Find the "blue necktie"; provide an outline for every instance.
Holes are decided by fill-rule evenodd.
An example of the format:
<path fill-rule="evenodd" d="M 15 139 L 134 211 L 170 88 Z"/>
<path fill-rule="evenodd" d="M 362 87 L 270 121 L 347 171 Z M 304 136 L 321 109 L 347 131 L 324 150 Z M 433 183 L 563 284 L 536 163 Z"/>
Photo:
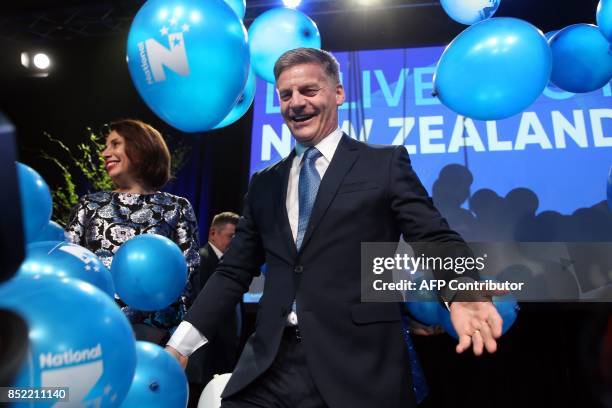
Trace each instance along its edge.
<path fill-rule="evenodd" d="M 322 154 L 314 147 L 310 147 L 304 152 L 303 164 L 300 171 L 298 184 L 299 202 L 299 213 L 298 228 L 296 240 L 296 247 L 300 249 L 310 217 L 312 209 L 318 190 L 321 181 L 320 176 L 315 167 L 315 161 Z"/>

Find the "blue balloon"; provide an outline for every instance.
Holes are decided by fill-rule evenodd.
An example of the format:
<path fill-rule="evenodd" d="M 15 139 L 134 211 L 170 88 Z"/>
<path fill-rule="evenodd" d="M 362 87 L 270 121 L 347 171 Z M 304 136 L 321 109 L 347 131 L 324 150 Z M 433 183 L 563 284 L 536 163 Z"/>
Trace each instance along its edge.
<path fill-rule="evenodd" d="M 462 24 L 471 25 L 491 17 L 495 14 L 500 4 L 500 0 L 440 0 L 440 4 L 447 14 L 454 20 Z"/>
<path fill-rule="evenodd" d="M 503 296 L 494 296 L 492 300 L 494 305 L 496 308 L 502 319 L 502 335 L 506 333 L 515 322 L 520 308 L 515 298 L 510 293 Z M 441 311 L 440 320 L 441 324 L 447 333 L 456 339 L 458 339 L 457 333 L 452 324 L 450 317 L 450 312 L 445 309 Z M 494 280 L 490 278 L 484 278 L 481 280 Z"/>
<path fill-rule="evenodd" d="M 234 11 L 222 0 L 183 0 L 179 1 L 165 0 L 149 0 L 140 9 L 132 22 L 127 43 L 127 58 L 129 71 L 134 85 L 145 102 L 157 115 L 169 124 L 185 132 L 209 131 L 227 115 L 243 90 L 249 72 L 249 54 L 246 29 Z"/>
<path fill-rule="evenodd" d="M 11 310 L 23 316 L 29 327 L 29 348 L 27 358 L 12 386 L 19 387 L 39 387 L 46 386 L 69 387 L 69 400 L 72 406 L 93 406 L 118 407 L 128 391 L 133 377 L 136 362 L 135 341 L 130 324 L 112 299 L 90 284 L 77 280 L 39 275 L 18 275 L 0 286 L 0 307 Z M 36 407 L 51 407 L 53 401 L 37 403 Z M 16 406 L 30 406 L 30 403 Z"/>
<path fill-rule="evenodd" d="M 445 310 L 437 296 L 436 291 L 430 290 L 420 289 L 423 281 L 434 281 L 430 278 L 426 278 L 420 277 L 414 280 L 417 289 L 409 292 L 407 296 L 407 300 L 406 304 L 408 309 L 413 318 L 426 325 L 431 326 L 440 324 L 440 314 Z"/>
<path fill-rule="evenodd" d="M 186 407 L 188 398 L 188 386 L 185 373 L 178 361 L 161 347 L 152 343 L 141 341 L 136 341 L 136 367 L 132 383 L 128 393 L 123 402 L 123 407 Z"/>
<path fill-rule="evenodd" d="M 249 28 L 249 43 L 252 67 L 258 76 L 271 83 L 275 82 L 273 70 L 275 63 L 281 55 L 290 50 L 303 47 L 308 48 L 321 48 L 320 34 L 316 25 L 308 16 L 295 9 L 281 7 L 268 10 L 256 18 Z"/>
<path fill-rule="evenodd" d="M 600 0 L 597 8 L 596 17 L 597 24 L 601 32 L 608 42 L 612 43 L 612 0 Z"/>
<path fill-rule="evenodd" d="M 231 125 L 242 117 L 248 110 L 252 104 L 254 99 L 256 88 L 256 77 L 252 69 L 250 69 L 248 78 L 244 89 L 237 102 L 229 113 L 219 124 L 215 126 L 215 129 L 219 129 Z"/>
<path fill-rule="evenodd" d="M 547 41 L 550 41 L 553 36 L 561 30 L 554 30 L 546 33 L 544 35 Z"/>
<path fill-rule="evenodd" d="M 17 170 L 21 201 L 21 209 L 23 225 L 26 242 L 31 242 L 43 229 L 49 223 L 52 213 L 53 206 L 51 194 L 48 186 L 40 174 L 31 168 L 21 163 L 17 163 Z"/>
<path fill-rule="evenodd" d="M 596 26 L 587 24 L 575 24 L 561 30 L 549 40 L 553 58 L 553 66 L 550 81 L 563 90 L 576 93 L 581 93 L 594 91 L 606 85 L 612 77 L 612 51 L 610 51 L 610 45 Z"/>
<path fill-rule="evenodd" d="M 47 225 L 43 227 L 36 237 L 34 238 L 32 242 L 49 241 L 63 241 L 66 239 L 64 227 L 53 221 L 49 221 Z"/>
<path fill-rule="evenodd" d="M 455 112 L 474 119 L 485 120 L 496 120 L 506 118 L 521 112 L 538 98 L 549 81 L 552 63 L 551 52 L 543 35 L 536 27 L 524 21 L 513 18 L 492 18 L 469 27 L 456 37 L 445 50 L 438 63 L 434 77 L 434 87 L 441 102 Z"/>
<path fill-rule="evenodd" d="M 567 93 L 564 91 L 559 89 L 556 85 L 549 81 L 548 85 L 547 83 L 547 88 L 548 88 L 554 92 L 559 93 Z M 545 33 L 544 35 L 548 43 L 550 44 L 550 40 L 561 30 L 555 30 Z M 546 89 L 543 91 L 546 92 Z"/>
<path fill-rule="evenodd" d="M 96 287 L 107 294 L 110 298 L 114 298 L 114 286 L 110 272 L 94 253 L 81 246 L 67 242 L 49 241 L 30 243 L 26 251 L 26 257 L 19 270 L 19 274 L 29 274 L 56 275 L 60 277 L 68 277 L 84 281 Z"/>
<path fill-rule="evenodd" d="M 169 239 L 160 235 L 144 234 L 135 237 L 122 244 L 114 256 L 111 266 L 111 273 L 113 277 L 117 294 L 126 304 L 135 309 L 145 311 L 153 311 L 163 309 L 178 299 L 185 286 L 187 278 L 187 265 L 183 254 L 177 245 Z"/>
<path fill-rule="evenodd" d="M 241 20 L 243 19 L 245 14 L 246 8 L 246 0 L 224 0 L 232 9 L 236 14 L 239 18 Z"/>

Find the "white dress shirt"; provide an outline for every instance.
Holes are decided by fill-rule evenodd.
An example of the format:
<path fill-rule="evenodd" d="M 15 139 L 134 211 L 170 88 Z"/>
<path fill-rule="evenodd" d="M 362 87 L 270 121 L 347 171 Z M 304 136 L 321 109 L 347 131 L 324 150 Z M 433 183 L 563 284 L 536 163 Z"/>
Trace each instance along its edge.
<path fill-rule="evenodd" d="M 296 240 L 299 220 L 299 196 L 298 189 L 299 175 L 302 164 L 303 155 L 308 146 L 303 145 L 298 142 L 295 147 L 296 153 L 291 165 L 288 183 L 286 202 L 286 206 L 288 218 L 294 241 Z M 207 343 L 207 339 L 191 324 L 186 321 L 182 321 L 170 339 L 167 344 L 178 351 L 181 354 L 188 357 L 200 347 Z M 315 146 L 321 154 L 315 161 L 315 167 L 322 179 L 328 168 L 343 134 L 340 128 L 336 128 L 333 132 L 324 138 Z M 289 325 L 297 325 L 298 319 L 294 309 L 288 315 L 287 320 Z M 217 249 L 213 246 L 213 250 Z"/>
<path fill-rule="evenodd" d="M 223 252 L 216 247 L 212 242 L 208 241 L 209 246 L 210 245 L 218 259 L 221 260 L 222 256 L 223 256 Z"/>

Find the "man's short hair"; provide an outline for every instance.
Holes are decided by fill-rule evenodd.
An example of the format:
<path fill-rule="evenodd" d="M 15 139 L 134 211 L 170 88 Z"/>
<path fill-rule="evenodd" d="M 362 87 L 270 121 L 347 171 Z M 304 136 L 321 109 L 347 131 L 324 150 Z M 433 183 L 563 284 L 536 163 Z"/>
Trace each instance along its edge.
<path fill-rule="evenodd" d="M 110 124 L 110 130 L 116 132 L 125 139 L 125 151 L 135 170 L 136 176 L 150 188 L 160 189 L 167 183 L 171 176 L 170 172 L 171 166 L 171 157 L 167 146 L 160 132 L 151 126 L 139 120 L 131 119 L 122 119 L 124 120 L 115 121 Z"/>
<path fill-rule="evenodd" d="M 333 81 L 336 85 L 340 84 L 339 70 L 340 70 L 339 64 L 335 57 L 330 53 L 323 50 L 312 48 L 297 48 L 286 52 L 277 60 L 274 66 L 274 72 L 275 80 L 277 80 L 283 71 L 294 66 L 304 64 L 317 64 L 323 67 L 327 77 Z"/>
<path fill-rule="evenodd" d="M 218 230 L 223 228 L 226 224 L 230 224 L 237 225 L 240 218 L 238 214 L 231 212 L 223 212 L 214 216 L 213 221 L 212 219 L 211 227 Z"/>

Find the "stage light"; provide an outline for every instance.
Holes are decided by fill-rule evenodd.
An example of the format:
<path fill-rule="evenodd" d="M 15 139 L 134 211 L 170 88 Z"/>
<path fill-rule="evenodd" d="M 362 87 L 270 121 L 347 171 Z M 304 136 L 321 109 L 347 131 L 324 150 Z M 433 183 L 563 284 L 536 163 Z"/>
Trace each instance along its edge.
<path fill-rule="evenodd" d="M 296 8 L 300 5 L 301 1 L 302 0 L 283 0 L 284 5 L 289 8 Z"/>
<path fill-rule="evenodd" d="M 38 53 L 34 56 L 33 60 L 34 66 L 40 70 L 45 70 L 49 68 L 51 63 L 50 58 L 44 53 Z"/>
<path fill-rule="evenodd" d="M 24 52 L 22 52 L 21 55 L 21 63 L 23 67 L 28 68 L 30 67 L 30 58 L 28 53 Z"/>
<path fill-rule="evenodd" d="M 39 77 L 44 77 L 48 76 L 50 71 L 52 67 L 52 63 L 51 59 L 47 53 L 35 51 L 31 52 L 26 51 L 21 53 L 21 64 L 27 71 L 30 76 Z"/>
<path fill-rule="evenodd" d="M 356 0 L 356 1 L 359 5 L 366 6 L 372 6 L 380 3 L 380 0 Z"/>

